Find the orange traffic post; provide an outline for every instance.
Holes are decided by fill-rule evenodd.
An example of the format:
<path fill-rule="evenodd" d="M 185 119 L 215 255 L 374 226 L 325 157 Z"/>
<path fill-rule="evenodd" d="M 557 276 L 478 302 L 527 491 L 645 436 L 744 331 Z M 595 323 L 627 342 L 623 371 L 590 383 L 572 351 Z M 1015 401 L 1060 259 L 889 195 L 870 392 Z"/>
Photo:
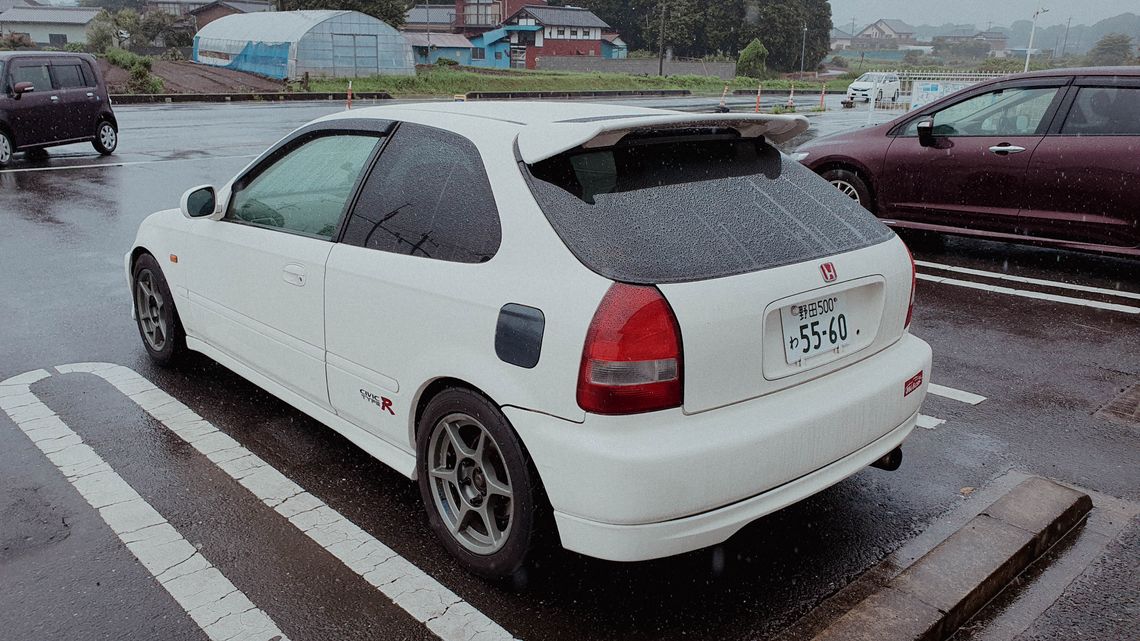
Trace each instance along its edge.
<path fill-rule="evenodd" d="M 821 111 L 826 109 L 825 105 L 826 85 L 821 87 L 820 102 L 819 106 Z"/>
<path fill-rule="evenodd" d="M 352 107 L 353 94 L 352 87 L 352 82 L 350 79 L 348 83 L 346 109 L 350 110 Z"/>
<path fill-rule="evenodd" d="M 762 87 L 762 83 L 758 85 L 756 97 L 756 101 L 755 112 L 760 114 L 761 108 L 761 101 Z"/>

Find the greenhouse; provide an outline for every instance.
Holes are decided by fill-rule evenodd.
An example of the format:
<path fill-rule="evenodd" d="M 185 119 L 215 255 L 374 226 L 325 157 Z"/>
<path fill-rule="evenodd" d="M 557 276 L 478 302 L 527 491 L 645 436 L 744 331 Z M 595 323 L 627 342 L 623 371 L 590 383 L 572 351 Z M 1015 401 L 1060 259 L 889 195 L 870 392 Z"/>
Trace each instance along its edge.
<path fill-rule="evenodd" d="M 229 15 L 211 22 L 201 29 L 194 38 L 193 59 L 197 63 L 224 67 L 278 79 L 301 79 L 306 73 L 314 77 L 359 77 L 379 75 L 414 75 L 415 71 L 412 49 L 401 33 L 379 19 L 353 11 L 305 10 L 281 12 L 263 12 Z"/>

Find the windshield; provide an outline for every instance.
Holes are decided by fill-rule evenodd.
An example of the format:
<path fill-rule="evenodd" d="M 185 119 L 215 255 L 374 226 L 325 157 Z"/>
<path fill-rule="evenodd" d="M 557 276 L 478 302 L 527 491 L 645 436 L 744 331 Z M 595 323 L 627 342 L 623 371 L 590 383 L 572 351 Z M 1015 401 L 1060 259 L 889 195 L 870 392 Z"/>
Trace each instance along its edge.
<path fill-rule="evenodd" d="M 877 73 L 865 73 L 857 79 L 857 82 L 885 82 L 885 75 Z"/>
<path fill-rule="evenodd" d="M 570 152 L 531 166 L 532 189 L 541 207 L 568 247 L 590 269 L 615 280 L 638 283 L 686 282 L 746 273 L 858 249 L 890 238 L 893 234 L 864 209 L 803 167 L 760 139 L 731 139 L 732 134 L 718 132 L 695 137 L 658 139 L 652 136 L 624 141 L 622 145 L 607 149 Z"/>

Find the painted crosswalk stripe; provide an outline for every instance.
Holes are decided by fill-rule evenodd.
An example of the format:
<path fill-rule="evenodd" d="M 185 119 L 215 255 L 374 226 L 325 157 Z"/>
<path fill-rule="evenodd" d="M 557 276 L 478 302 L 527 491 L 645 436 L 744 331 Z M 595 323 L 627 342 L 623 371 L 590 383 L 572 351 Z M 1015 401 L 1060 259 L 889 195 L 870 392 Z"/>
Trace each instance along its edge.
<path fill-rule="evenodd" d="M 109 363 L 79 363 L 56 367 L 59 373 L 90 373 L 103 378 L 133 400 L 145 411 L 193 447 L 253 494 L 369 583 L 444 641 L 506 641 L 514 638 L 511 634 L 444 586 L 311 494 L 187 407 L 129 368 Z"/>
<path fill-rule="evenodd" d="M 918 260 L 914 263 L 920 267 L 927 267 L 933 269 L 983 277 L 992 279 L 1043 286 L 1058 289 L 1063 289 L 1104 295 L 1121 298 L 1140 300 L 1140 293 L 1068 283 L 1001 273 Z"/>
<path fill-rule="evenodd" d="M 920 413 L 917 418 L 916 426 L 932 430 L 945 423 L 945 420 L 929 416 Z"/>
<path fill-rule="evenodd" d="M 945 277 L 935 276 L 923 273 L 919 273 L 915 276 L 920 280 L 1014 296 L 1042 300 L 1059 303 L 1134 314 L 1140 314 L 1140 307 L 1136 307 L 1113 303 L 1108 303 L 1071 297 L 1018 289 L 1003 286 L 991 285 Z"/>
<path fill-rule="evenodd" d="M 0 382 L 0 406 L 21 430 L 59 470 L 140 562 L 212 641 L 288 641 L 274 622 L 242 593 L 93 450 L 29 389 L 32 384 L 51 375 L 45 370 L 37 370 Z"/>
<path fill-rule="evenodd" d="M 931 383 L 927 391 L 931 394 L 955 400 L 972 405 L 977 405 L 986 400 L 986 397 L 965 391 L 939 385 Z"/>

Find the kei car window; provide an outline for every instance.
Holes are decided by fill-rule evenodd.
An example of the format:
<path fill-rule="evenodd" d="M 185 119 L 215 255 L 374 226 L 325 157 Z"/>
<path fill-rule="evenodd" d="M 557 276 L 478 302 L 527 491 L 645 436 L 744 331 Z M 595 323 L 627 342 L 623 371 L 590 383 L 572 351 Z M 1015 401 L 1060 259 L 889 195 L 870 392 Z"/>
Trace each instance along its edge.
<path fill-rule="evenodd" d="M 31 82 L 36 91 L 46 91 L 52 88 L 51 80 L 48 69 L 48 65 L 44 64 L 26 63 L 14 65 L 12 71 L 12 85 L 22 82 Z"/>
<path fill-rule="evenodd" d="M 345 231 L 343 243 L 389 252 L 463 263 L 479 263 L 487 261 L 497 253 L 501 239 L 501 227 L 496 203 L 478 149 L 467 138 L 436 128 L 406 123 L 394 134 L 365 183 Z"/>
<path fill-rule="evenodd" d="M 1081 87 L 1078 92 L 1061 130 L 1061 134 L 1070 135 L 1140 135 L 1140 87 Z"/>
<path fill-rule="evenodd" d="M 52 66 L 52 73 L 54 74 L 56 82 L 56 89 L 85 87 L 85 82 L 79 64 L 57 65 Z"/>
<path fill-rule="evenodd" d="M 331 239 L 358 178 L 378 142 L 378 137 L 363 135 L 331 135 L 312 140 L 294 149 L 261 172 L 250 182 L 235 193 L 226 219 L 294 232 L 326 239 Z"/>
<path fill-rule="evenodd" d="M 934 114 L 934 134 L 938 136 L 1001 136 L 1034 135 L 1042 125 L 1042 121 L 1058 91 L 1058 87 L 1038 88 L 1026 88 L 1016 87 L 986 93 L 961 101 Z M 903 135 L 917 135 L 917 120 L 908 125 Z"/>

